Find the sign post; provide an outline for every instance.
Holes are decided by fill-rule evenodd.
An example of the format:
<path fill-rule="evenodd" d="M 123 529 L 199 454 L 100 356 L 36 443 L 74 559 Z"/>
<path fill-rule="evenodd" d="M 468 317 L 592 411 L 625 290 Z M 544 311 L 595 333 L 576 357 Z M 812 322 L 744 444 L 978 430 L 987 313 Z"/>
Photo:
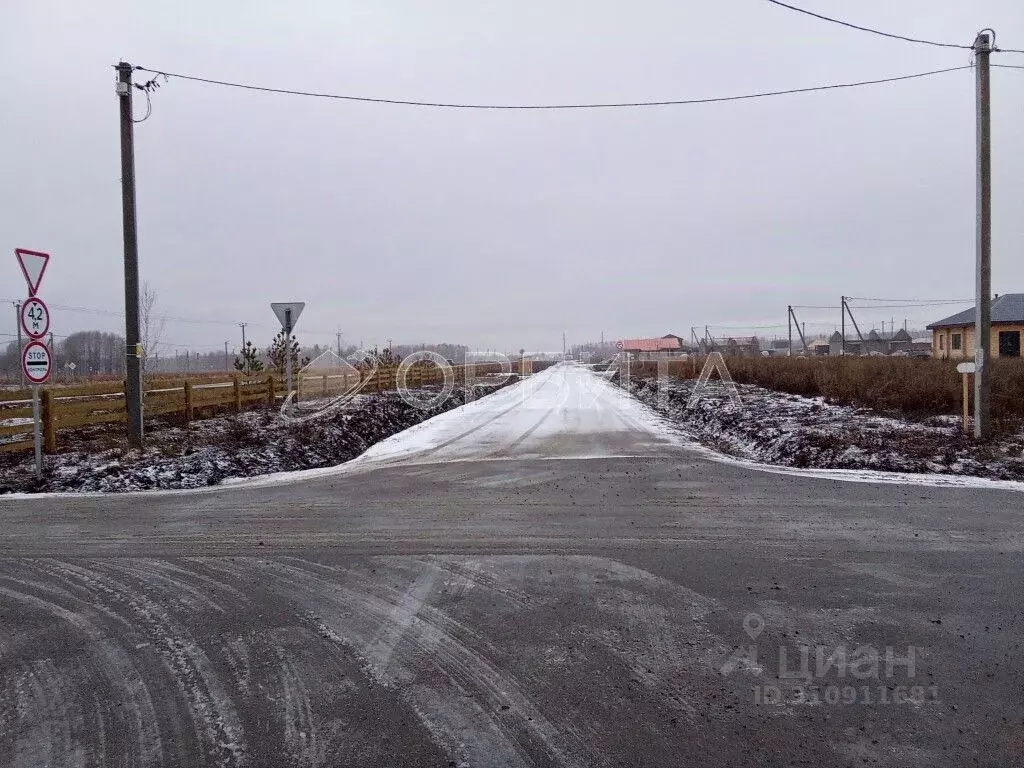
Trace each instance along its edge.
<path fill-rule="evenodd" d="M 22 373 L 32 385 L 32 403 L 34 430 L 33 435 L 36 475 L 42 476 L 42 440 L 39 386 L 49 380 L 52 368 L 52 356 L 49 348 L 42 339 L 50 329 L 50 317 L 48 309 L 37 293 L 50 258 L 50 254 L 16 247 L 15 254 L 28 288 L 28 298 L 19 305 L 19 333 L 23 330 L 31 340 L 22 351 Z"/>
<path fill-rule="evenodd" d="M 957 371 L 962 374 L 962 382 L 963 388 L 962 401 L 962 409 L 963 413 L 962 424 L 962 429 L 965 434 L 969 432 L 969 410 L 968 406 L 969 400 L 969 380 L 970 376 L 976 373 L 976 362 L 964 362 L 957 365 Z"/>
<path fill-rule="evenodd" d="M 33 340 L 28 343 L 23 351 L 22 360 L 23 369 L 27 378 L 32 384 L 32 399 L 34 430 L 34 446 L 36 470 L 37 477 L 42 474 L 42 442 L 39 385 L 46 382 L 49 378 L 52 366 L 52 359 L 49 349 L 43 341 Z"/>
<path fill-rule="evenodd" d="M 294 327 L 305 305 L 305 302 L 280 302 L 271 304 L 271 308 L 281 323 L 284 334 L 284 347 L 286 379 L 286 400 L 292 393 L 292 369 L 291 338 Z"/>

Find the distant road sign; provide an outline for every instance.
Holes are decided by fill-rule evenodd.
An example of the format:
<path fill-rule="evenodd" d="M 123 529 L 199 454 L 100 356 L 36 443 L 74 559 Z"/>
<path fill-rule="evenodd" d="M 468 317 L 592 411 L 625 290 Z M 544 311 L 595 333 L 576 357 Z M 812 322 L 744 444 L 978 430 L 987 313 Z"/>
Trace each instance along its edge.
<path fill-rule="evenodd" d="M 50 258 L 49 254 L 26 249 L 16 248 L 15 253 L 27 284 L 30 296 L 35 296 L 41 283 L 47 265 Z"/>
<path fill-rule="evenodd" d="M 31 338 L 39 338 L 45 335 L 49 329 L 50 321 L 48 309 L 42 300 L 33 296 L 21 304 L 21 325 L 26 334 Z"/>
<path fill-rule="evenodd" d="M 957 372 L 963 374 L 972 374 L 976 373 L 976 364 L 973 362 L 963 362 L 957 365 Z"/>
<path fill-rule="evenodd" d="M 49 348 L 41 341 L 35 340 L 28 343 L 24 349 L 22 357 L 23 369 L 28 380 L 33 384 L 41 384 L 46 382 L 50 376 L 52 365 L 52 359 Z"/>
<path fill-rule="evenodd" d="M 282 302 L 278 303 L 271 303 L 271 307 L 280 322 L 282 327 L 290 331 L 293 330 L 301 313 L 305 306 L 305 302 Z"/>

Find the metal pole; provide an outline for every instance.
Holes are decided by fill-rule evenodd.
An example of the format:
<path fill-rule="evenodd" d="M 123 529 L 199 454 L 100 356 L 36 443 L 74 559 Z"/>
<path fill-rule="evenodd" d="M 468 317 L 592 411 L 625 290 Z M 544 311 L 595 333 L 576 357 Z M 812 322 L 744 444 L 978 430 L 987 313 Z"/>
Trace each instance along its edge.
<path fill-rule="evenodd" d="M 292 366 L 291 345 L 292 325 L 291 308 L 285 310 L 285 342 L 284 346 L 286 373 L 286 391 L 285 396 L 286 398 L 292 393 Z"/>
<path fill-rule="evenodd" d="M 987 30 L 978 34 L 975 43 L 977 129 L 977 206 L 975 348 L 975 413 L 974 436 L 979 439 L 989 436 L 991 425 L 991 378 L 988 359 L 991 355 L 991 157 L 990 130 L 990 75 L 989 62 L 991 47 L 991 37 Z"/>
<path fill-rule="evenodd" d="M 787 309 L 788 333 L 788 356 L 791 357 L 793 349 L 792 330 L 792 306 L 790 305 Z"/>
<path fill-rule="evenodd" d="M 39 478 L 42 474 L 42 443 L 41 426 L 40 403 L 39 386 L 37 385 L 32 387 L 32 402 L 34 429 L 34 447 L 36 474 Z"/>
<path fill-rule="evenodd" d="M 18 345 L 18 353 L 16 362 L 19 373 L 20 388 L 25 388 L 25 380 L 24 367 L 22 361 L 23 348 L 21 324 L 21 302 L 17 300 L 14 304 L 16 316 L 17 339 Z"/>
<path fill-rule="evenodd" d="M 126 382 L 125 387 L 128 442 L 134 446 L 141 446 L 143 434 L 141 363 L 138 351 L 140 342 L 138 264 L 135 181 L 132 97 L 132 65 L 122 61 L 117 66 L 118 75 L 117 92 L 120 105 L 121 161 L 124 256 L 125 311 L 126 315 Z"/>

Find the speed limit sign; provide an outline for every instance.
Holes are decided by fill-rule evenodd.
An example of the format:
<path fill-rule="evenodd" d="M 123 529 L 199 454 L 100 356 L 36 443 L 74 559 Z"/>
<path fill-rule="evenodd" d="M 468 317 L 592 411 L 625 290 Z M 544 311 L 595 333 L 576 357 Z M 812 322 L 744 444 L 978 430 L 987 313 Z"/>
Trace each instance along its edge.
<path fill-rule="evenodd" d="M 44 336 L 49 329 L 50 319 L 48 310 L 44 302 L 37 297 L 31 297 L 22 303 L 20 316 L 22 328 L 29 337 L 35 339 Z"/>

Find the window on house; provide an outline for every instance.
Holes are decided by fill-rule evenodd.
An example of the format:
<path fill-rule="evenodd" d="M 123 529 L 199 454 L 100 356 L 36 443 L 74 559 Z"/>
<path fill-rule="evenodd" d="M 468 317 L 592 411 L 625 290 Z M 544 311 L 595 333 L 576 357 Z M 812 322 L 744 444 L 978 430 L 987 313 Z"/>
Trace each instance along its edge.
<path fill-rule="evenodd" d="M 1021 333 L 1018 331 L 1000 331 L 998 337 L 998 341 L 999 357 L 1021 357 Z"/>
<path fill-rule="evenodd" d="M 951 341 L 951 350 L 958 350 L 962 349 L 962 334 L 956 333 L 952 334 Z"/>

